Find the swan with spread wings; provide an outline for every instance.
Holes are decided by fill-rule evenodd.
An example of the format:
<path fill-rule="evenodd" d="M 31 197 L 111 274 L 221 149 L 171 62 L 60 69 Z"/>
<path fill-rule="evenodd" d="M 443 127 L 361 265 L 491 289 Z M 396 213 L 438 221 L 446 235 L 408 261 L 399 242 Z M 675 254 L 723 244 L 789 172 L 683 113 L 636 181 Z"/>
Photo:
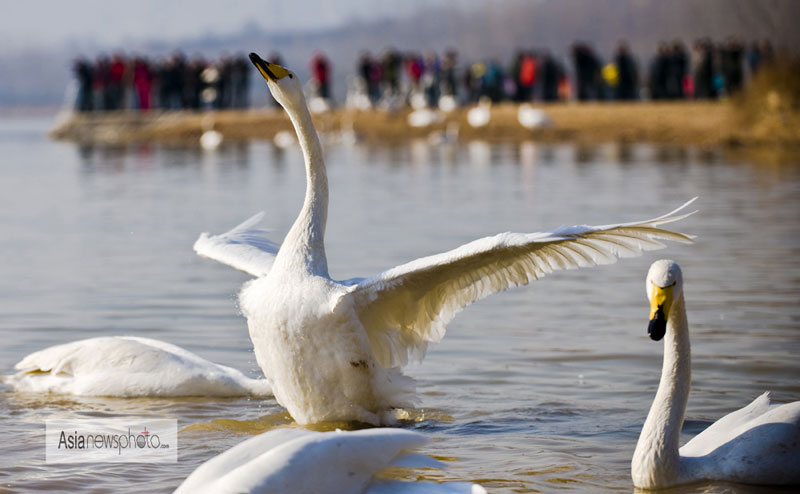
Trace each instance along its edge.
<path fill-rule="evenodd" d="M 299 424 L 341 420 L 376 424 L 393 423 L 396 410 L 414 405 L 414 381 L 399 370 L 411 359 L 421 359 L 429 342 L 437 342 L 444 336 L 446 324 L 465 306 L 490 294 L 537 279 L 554 270 L 606 264 L 622 257 L 665 246 L 659 240 L 690 242 L 692 237 L 658 227 L 685 217 L 674 212 L 652 220 L 598 227 L 576 226 L 538 233 L 505 233 L 476 240 L 451 251 L 418 259 L 368 278 L 339 281 L 330 279 L 324 245 L 328 200 L 328 182 L 320 143 L 309 113 L 298 76 L 251 53 L 250 58 L 265 79 L 273 96 L 286 110 L 297 133 L 305 161 L 307 186 L 302 210 L 280 246 L 265 239 L 264 232 L 255 228 L 259 214 L 223 235 L 202 234 L 193 247 L 200 255 L 222 262 L 258 277 L 245 285 L 240 294 L 240 306 L 247 320 L 257 360 L 272 386 L 276 398 Z"/>

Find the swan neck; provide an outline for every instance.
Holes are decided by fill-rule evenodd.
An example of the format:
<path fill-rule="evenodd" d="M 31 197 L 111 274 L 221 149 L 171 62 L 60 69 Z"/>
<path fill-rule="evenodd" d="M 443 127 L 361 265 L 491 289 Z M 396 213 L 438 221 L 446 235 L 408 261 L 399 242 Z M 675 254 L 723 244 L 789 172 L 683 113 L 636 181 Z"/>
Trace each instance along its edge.
<path fill-rule="evenodd" d="M 691 383 L 691 354 L 687 320 L 683 297 L 679 296 L 674 302 L 669 316 L 664 343 L 664 356 L 661 378 L 656 395 L 642 430 L 632 461 L 632 472 L 634 483 L 637 487 L 646 488 L 664 487 L 678 482 L 681 474 L 679 448 L 680 432 L 683 424 Z"/>
<path fill-rule="evenodd" d="M 294 256 L 301 256 L 303 262 L 312 273 L 327 276 L 328 272 L 324 243 L 324 238 L 328 207 L 328 183 L 321 145 L 305 101 L 293 108 L 286 108 L 296 132 L 305 162 L 307 183 L 304 202 L 300 212 L 284 242 Z"/>

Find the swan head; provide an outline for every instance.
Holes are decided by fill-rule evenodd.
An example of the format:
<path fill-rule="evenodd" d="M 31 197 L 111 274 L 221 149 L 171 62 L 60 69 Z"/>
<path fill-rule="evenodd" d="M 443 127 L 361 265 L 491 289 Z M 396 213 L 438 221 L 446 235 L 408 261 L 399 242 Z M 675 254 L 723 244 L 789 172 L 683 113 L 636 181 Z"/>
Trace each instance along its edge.
<path fill-rule="evenodd" d="M 262 59 L 256 53 L 250 53 L 249 57 L 252 62 L 266 81 L 272 95 L 284 108 L 291 107 L 298 107 L 304 104 L 305 99 L 302 85 L 297 77 L 293 72 L 279 65 L 268 62 Z"/>
<path fill-rule="evenodd" d="M 650 320 L 648 326 L 648 334 L 652 340 L 658 341 L 663 338 L 666 332 L 666 327 L 673 301 L 682 296 L 683 283 L 680 265 L 671 260 L 660 260 L 653 263 L 648 272 L 646 284 L 646 290 L 650 306 Z"/>

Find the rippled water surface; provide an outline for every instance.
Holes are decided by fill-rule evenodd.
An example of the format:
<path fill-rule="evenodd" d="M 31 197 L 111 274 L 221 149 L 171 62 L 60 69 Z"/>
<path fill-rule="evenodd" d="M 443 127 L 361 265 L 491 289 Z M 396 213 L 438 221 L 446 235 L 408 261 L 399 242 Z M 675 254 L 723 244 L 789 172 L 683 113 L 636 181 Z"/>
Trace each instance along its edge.
<path fill-rule="evenodd" d="M 535 231 L 575 223 L 602 224 L 655 217 L 698 195 L 699 213 L 677 225 L 678 230 L 699 235 L 694 246 L 679 245 L 600 268 L 555 273 L 526 287 L 496 295 L 463 310 L 449 326 L 445 340 L 431 347 L 424 362 L 406 369 L 417 380 L 421 401 L 408 426 L 435 439 L 424 451 L 445 459 L 450 469 L 432 477 L 476 480 L 493 492 L 632 491 L 628 464 L 659 378 L 662 347 L 646 338 L 648 308 L 643 281 L 652 260 L 674 257 L 683 267 L 693 346 L 693 382 L 683 440 L 769 389 L 777 401 L 800 400 L 800 162 L 761 164 L 713 152 L 644 146 L 490 145 L 478 143 L 433 147 L 422 141 L 388 149 L 330 142 L 326 144 L 331 194 L 327 240 L 329 264 L 333 278 L 363 276 L 500 231 Z M 0 229 L 0 373 L 8 375 L 23 356 L 46 346 L 99 335 L 137 335 L 165 340 L 254 376 L 259 376 L 244 320 L 238 313 L 235 294 L 248 276 L 194 255 L 191 245 L 201 231 L 221 232 L 262 209 L 277 241 L 287 231 L 300 207 L 305 182 L 298 148 L 276 149 L 266 142 L 227 146 L 214 153 L 152 145 L 100 150 L 49 141 L 42 135 L 50 121 L 0 120 Z M 292 421 L 273 399 L 119 399 L 34 395 L 0 390 L 0 491 L 170 492 L 201 462 L 254 434 Z M 180 426 L 178 464 L 94 465 L 46 465 L 44 461 L 44 420 L 87 417 L 176 417 Z M 708 483 L 679 492 L 773 492 L 765 489 Z"/>

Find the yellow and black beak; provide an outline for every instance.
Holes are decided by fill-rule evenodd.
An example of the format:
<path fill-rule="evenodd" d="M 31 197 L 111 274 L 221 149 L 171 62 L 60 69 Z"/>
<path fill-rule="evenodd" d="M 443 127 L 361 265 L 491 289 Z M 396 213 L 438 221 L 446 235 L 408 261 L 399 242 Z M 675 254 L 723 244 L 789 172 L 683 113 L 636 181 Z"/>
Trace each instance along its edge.
<path fill-rule="evenodd" d="M 264 78 L 266 80 L 275 82 L 287 76 L 293 77 L 289 71 L 280 65 L 270 63 L 262 59 L 256 53 L 250 53 L 249 57 L 251 61 L 256 67 Z"/>
<path fill-rule="evenodd" d="M 652 340 L 657 341 L 661 340 L 665 336 L 666 330 L 667 318 L 669 314 L 673 299 L 673 292 L 674 284 L 667 287 L 659 287 L 653 284 L 652 287 L 653 293 L 650 300 L 650 320 L 648 326 L 648 334 Z"/>

